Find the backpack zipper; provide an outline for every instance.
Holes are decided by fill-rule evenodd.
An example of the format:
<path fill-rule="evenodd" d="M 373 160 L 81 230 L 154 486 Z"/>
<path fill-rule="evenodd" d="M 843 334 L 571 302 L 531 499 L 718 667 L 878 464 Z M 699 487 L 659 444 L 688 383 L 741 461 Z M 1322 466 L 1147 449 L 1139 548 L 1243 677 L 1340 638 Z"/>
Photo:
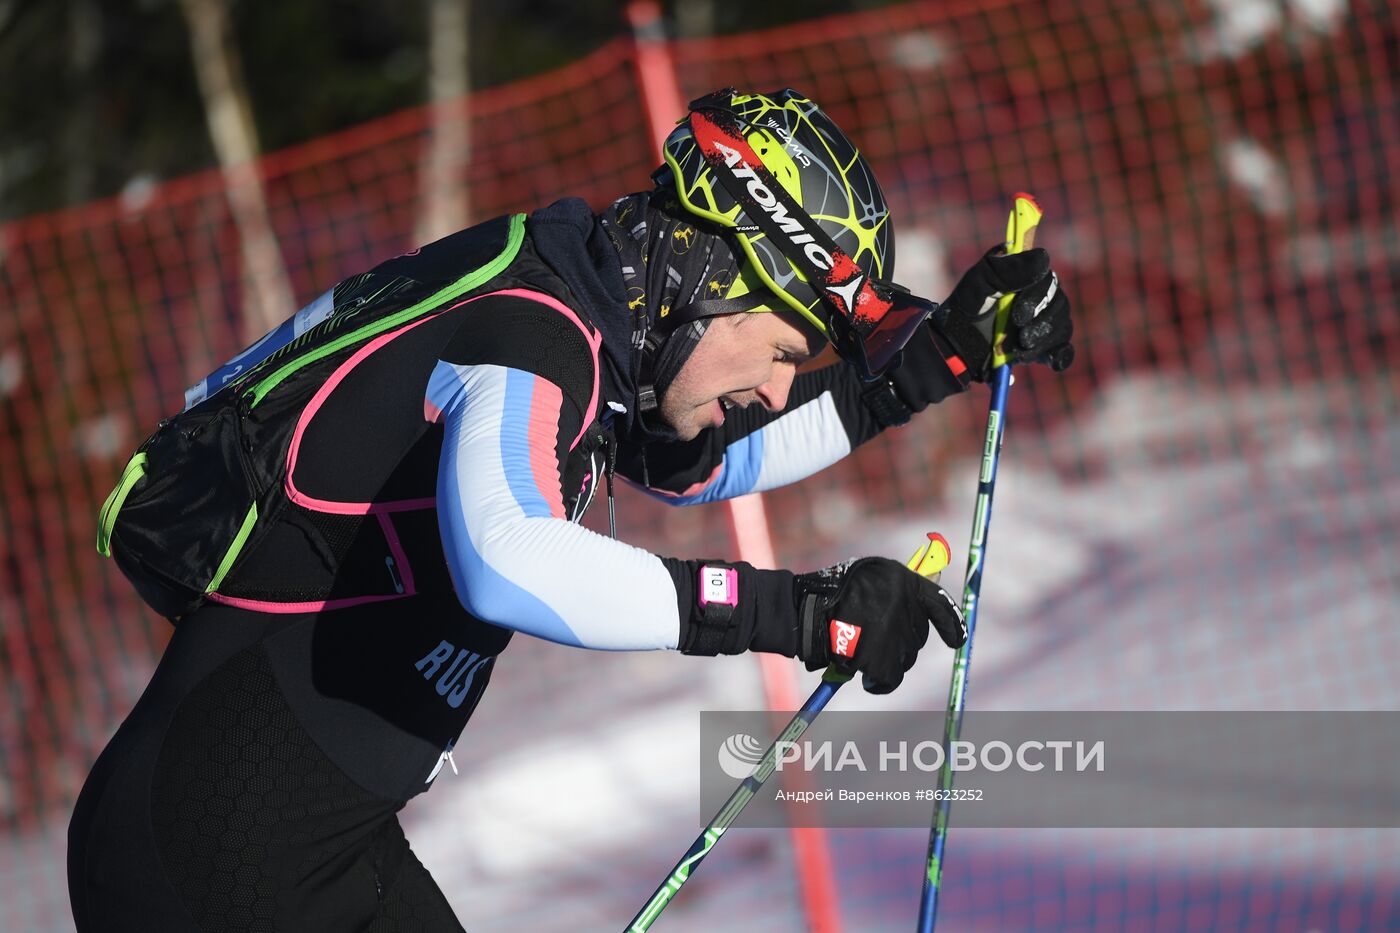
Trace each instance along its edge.
<path fill-rule="evenodd" d="M 397 569 L 396 563 L 392 555 L 386 555 L 384 561 L 391 577 L 396 594 L 403 594 L 405 590 L 403 582 Z"/>

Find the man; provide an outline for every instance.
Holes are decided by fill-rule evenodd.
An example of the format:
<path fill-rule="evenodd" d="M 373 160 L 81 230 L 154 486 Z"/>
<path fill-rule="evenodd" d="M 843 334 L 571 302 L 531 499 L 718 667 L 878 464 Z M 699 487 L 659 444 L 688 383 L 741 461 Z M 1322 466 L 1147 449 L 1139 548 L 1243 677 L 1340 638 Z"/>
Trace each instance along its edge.
<path fill-rule="evenodd" d="M 70 888 L 78 930 L 460 930 L 445 899 L 409 849 L 394 814 L 441 769 L 514 630 L 583 648 L 676 649 L 692 655 L 768 651 L 861 672 L 868 691 L 893 691 L 934 628 L 949 647 L 966 637 L 959 609 L 942 589 L 890 560 L 870 557 L 807 574 L 653 555 L 577 525 L 601 481 L 610 488 L 615 473 L 678 505 L 712 500 L 791 483 L 830 464 L 885 428 L 989 375 L 994 297 L 1019 292 L 1006 342 L 1013 359 L 1069 364 L 1070 311 L 1043 251 L 983 257 L 942 308 L 890 286 L 895 243 L 883 196 L 863 158 L 823 112 L 799 94 L 743 95 L 728 89 L 701 99 L 669 138 L 654 191 L 622 197 L 597 217 L 578 199 L 468 229 L 344 281 L 188 393 L 187 408 L 143 443 L 103 510 L 99 540 L 152 605 L 180 624 L 146 692 L 94 767 L 70 824 Z M 835 618 L 860 627 L 858 639 L 830 637 Z"/>

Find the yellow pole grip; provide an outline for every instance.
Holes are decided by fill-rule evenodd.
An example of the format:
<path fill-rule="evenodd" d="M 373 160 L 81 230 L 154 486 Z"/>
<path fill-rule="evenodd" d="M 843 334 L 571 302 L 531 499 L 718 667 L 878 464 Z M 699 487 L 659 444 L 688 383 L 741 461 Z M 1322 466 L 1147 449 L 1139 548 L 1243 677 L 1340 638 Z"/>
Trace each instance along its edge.
<path fill-rule="evenodd" d="M 1014 205 L 1008 220 L 1005 248 L 1007 254 L 1017 253 L 1033 248 L 1036 229 L 1042 216 L 1041 208 L 1030 194 L 1016 193 L 1014 200 Z M 1008 319 L 1015 293 L 1007 293 L 998 300 L 994 330 L 992 362 L 994 368 L 1005 364 L 1007 360 L 1003 346 Z"/>

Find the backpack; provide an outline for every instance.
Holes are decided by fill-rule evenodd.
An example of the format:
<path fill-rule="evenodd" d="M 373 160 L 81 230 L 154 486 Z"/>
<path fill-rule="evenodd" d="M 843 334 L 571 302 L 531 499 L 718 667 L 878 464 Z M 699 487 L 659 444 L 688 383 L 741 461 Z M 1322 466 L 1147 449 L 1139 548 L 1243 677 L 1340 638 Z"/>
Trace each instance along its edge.
<path fill-rule="evenodd" d="M 391 260 L 366 273 L 344 280 L 186 392 L 186 409 L 162 422 L 134 453 L 99 513 L 97 550 L 113 560 L 148 604 L 173 623 L 202 604 L 216 590 L 288 502 L 284 489 L 287 450 L 298 414 L 334 367 L 376 336 L 440 312 L 498 277 L 517 257 L 525 238 L 525 214 L 494 218 L 406 255 L 423 258 L 416 266 L 453 270 L 448 274 L 418 278 L 401 275 L 398 260 Z"/>

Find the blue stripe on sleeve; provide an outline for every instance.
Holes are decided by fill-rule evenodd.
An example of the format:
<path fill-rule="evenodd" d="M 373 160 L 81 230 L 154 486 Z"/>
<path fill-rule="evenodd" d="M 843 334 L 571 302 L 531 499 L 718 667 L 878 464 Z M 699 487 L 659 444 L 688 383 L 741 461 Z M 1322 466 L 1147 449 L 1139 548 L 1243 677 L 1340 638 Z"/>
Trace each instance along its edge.
<path fill-rule="evenodd" d="M 471 585 L 458 595 L 469 612 L 484 620 L 508 620 L 506 627 L 565 645 L 583 647 L 584 643 L 559 615 L 540 599 L 494 570 L 479 554 L 467 535 L 463 533 L 462 538 L 450 552 L 454 558 L 455 579 L 471 580 Z"/>
<path fill-rule="evenodd" d="M 529 423 L 536 378 L 533 373 L 507 368 L 504 406 L 500 434 L 500 453 L 502 466 L 512 495 L 526 517 L 552 517 L 550 507 L 535 483 L 529 443 Z"/>
<path fill-rule="evenodd" d="M 711 502 L 740 496 L 752 491 L 756 484 L 762 468 L 764 452 L 764 427 L 730 444 L 725 451 L 720 472 L 713 482 L 698 492 L 687 496 L 667 496 L 647 489 L 652 495 L 670 504 L 679 506 Z"/>

